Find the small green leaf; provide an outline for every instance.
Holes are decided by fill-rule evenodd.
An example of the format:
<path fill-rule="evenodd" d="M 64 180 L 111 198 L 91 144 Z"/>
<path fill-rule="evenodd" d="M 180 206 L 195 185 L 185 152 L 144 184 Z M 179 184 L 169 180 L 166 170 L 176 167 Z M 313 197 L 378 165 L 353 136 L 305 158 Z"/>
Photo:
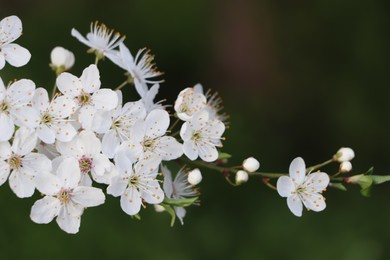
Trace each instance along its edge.
<path fill-rule="evenodd" d="M 374 171 L 374 167 L 372 167 L 365 173 L 363 174 L 365 175 L 372 175 Z"/>
<path fill-rule="evenodd" d="M 373 175 L 369 176 L 372 178 L 374 184 L 381 184 L 385 182 L 390 181 L 390 175 L 383 175 L 385 176 L 377 175 Z"/>
<path fill-rule="evenodd" d="M 133 215 L 130 217 L 137 219 L 137 220 L 141 220 L 141 216 L 138 214 L 134 215 Z"/>
<path fill-rule="evenodd" d="M 219 152 L 218 157 L 218 159 L 228 159 L 232 157 L 233 156 L 227 153 L 225 153 Z"/>
<path fill-rule="evenodd" d="M 191 205 L 198 200 L 198 197 L 189 198 L 175 199 L 165 197 L 163 203 L 164 203 L 168 205 L 180 207 L 187 207 Z"/>
<path fill-rule="evenodd" d="M 341 183 L 331 183 L 328 185 L 332 188 L 333 188 L 343 191 L 347 191 L 347 188 Z"/>
<path fill-rule="evenodd" d="M 169 205 L 162 203 L 159 204 L 164 207 L 167 212 L 171 215 L 171 227 L 173 227 L 175 222 L 176 216 L 175 210 Z"/>
<path fill-rule="evenodd" d="M 371 188 L 373 184 L 373 180 L 371 176 L 368 176 L 364 175 L 359 179 L 358 183 L 361 188 L 361 194 L 366 197 L 369 197 L 370 195 Z"/>

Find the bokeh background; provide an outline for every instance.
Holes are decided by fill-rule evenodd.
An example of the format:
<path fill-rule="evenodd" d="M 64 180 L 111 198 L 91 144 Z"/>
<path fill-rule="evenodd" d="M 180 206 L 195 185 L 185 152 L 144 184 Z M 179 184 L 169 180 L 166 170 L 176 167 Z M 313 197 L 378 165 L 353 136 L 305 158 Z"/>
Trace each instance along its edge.
<path fill-rule="evenodd" d="M 77 76 L 95 59 L 86 53 L 87 48 L 70 35 L 71 28 L 77 28 L 82 34 L 86 34 L 92 21 L 99 20 L 127 36 L 126 45 L 135 53 L 138 49 L 147 46 L 155 54 L 158 68 L 166 74 L 159 96 L 172 103 L 180 90 L 200 82 L 206 87 L 219 92 L 224 99 L 225 110 L 230 116 L 231 126 L 226 133 L 225 151 L 233 154 L 231 164 L 238 164 L 248 156 L 259 157 L 263 171 L 286 171 L 292 159 L 300 155 L 310 165 L 326 160 L 341 146 L 349 146 L 355 149 L 354 172 L 360 173 L 375 165 L 376 173 L 390 174 L 389 155 L 390 133 L 389 36 L 389 1 L 318 0 L 314 1 L 237 0 L 193 1 L 184 0 L 160 1 L 156 0 L 108 1 L 0 0 L 0 17 L 16 14 L 23 20 L 24 34 L 17 42 L 31 51 L 33 57 L 27 66 L 15 69 L 8 65 L 0 73 L 5 82 L 17 78 L 31 78 L 40 86 L 51 88 L 55 79 L 48 66 L 50 50 L 58 44 L 76 53 L 76 64 L 71 72 Z M 218 173 L 204 170 L 203 175 L 201 206 L 189 208 L 184 225 L 169 226 L 169 216 L 165 213 L 155 213 L 151 206 L 141 212 L 142 221 L 134 220 L 121 211 L 118 199 L 109 197 L 103 206 L 87 210 L 82 218 L 81 231 L 76 235 L 69 235 L 61 231 L 55 222 L 48 225 L 37 225 L 29 219 L 30 208 L 39 195 L 29 199 L 17 199 L 6 184 L 0 188 L 0 245 L 1 259 L 247 259 L 333 259 L 370 260 L 390 258 L 390 190 L 389 185 L 375 187 L 370 199 L 362 197 L 357 187 L 351 187 L 348 192 L 330 190 L 326 194 L 328 207 L 323 213 L 304 212 L 303 218 L 296 218 L 289 212 L 285 200 L 263 185 L 260 179 L 251 179 L 247 184 L 237 188 L 230 187 Z M 99 64 L 103 87 L 114 87 L 123 82 L 123 71 L 106 61 Z M 137 97 L 129 90 L 129 99 L 133 101 Z M 337 166 L 328 168 L 329 173 L 335 171 Z"/>

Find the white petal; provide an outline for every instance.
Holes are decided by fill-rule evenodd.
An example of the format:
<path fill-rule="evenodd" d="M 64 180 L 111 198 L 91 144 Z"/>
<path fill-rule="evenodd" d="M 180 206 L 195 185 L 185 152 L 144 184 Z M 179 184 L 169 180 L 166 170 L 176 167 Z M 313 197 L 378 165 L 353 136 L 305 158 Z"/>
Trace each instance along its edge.
<path fill-rule="evenodd" d="M 20 126 L 24 126 L 29 128 L 31 129 L 35 129 L 39 124 L 41 120 L 40 118 L 39 111 L 32 107 L 25 106 L 25 107 L 17 109 L 18 110 L 12 110 L 11 113 L 14 119 L 15 124 Z"/>
<path fill-rule="evenodd" d="M 69 213 L 68 205 L 67 205 L 63 207 L 62 207 L 56 219 L 57 224 L 58 224 L 61 229 L 68 233 L 73 234 L 77 233 L 79 231 L 80 223 L 80 216 L 82 215 L 76 216 L 75 216 Z"/>
<path fill-rule="evenodd" d="M 76 136 L 77 132 L 73 125 L 68 121 L 63 121 L 65 122 L 55 122 L 52 126 L 54 130 L 55 128 L 56 139 L 61 142 L 70 142 Z"/>
<path fill-rule="evenodd" d="M 94 93 L 92 97 L 92 104 L 93 102 L 95 108 L 97 109 L 110 110 L 114 109 L 117 106 L 118 102 L 118 97 L 116 93 L 113 90 L 109 89 L 100 89 Z"/>
<path fill-rule="evenodd" d="M 105 172 L 109 171 L 111 167 L 111 164 L 109 160 L 105 155 L 101 154 L 97 154 L 93 156 L 93 170 L 92 168 L 93 174 L 96 174 L 97 176 L 101 176 L 105 174 Z"/>
<path fill-rule="evenodd" d="M 289 174 L 292 179 L 292 181 L 299 185 L 303 183 L 306 175 L 306 169 L 304 161 L 301 157 L 296 157 L 291 163 L 289 169 Z"/>
<path fill-rule="evenodd" d="M 15 126 L 13 120 L 12 121 L 11 117 L 4 113 L 0 112 L 0 123 L 1 127 L 0 136 L 0 142 L 2 141 L 6 141 L 10 140 L 14 132 L 15 128 Z"/>
<path fill-rule="evenodd" d="M 173 183 L 171 171 L 164 165 L 161 165 L 161 170 L 164 176 L 163 188 L 165 193 L 168 198 L 171 198 L 173 193 Z"/>
<path fill-rule="evenodd" d="M 57 118 L 66 118 L 68 117 L 75 112 L 76 105 L 73 99 L 68 96 L 60 96 L 56 98 L 55 98 L 50 105 L 50 113 L 56 117 Z"/>
<path fill-rule="evenodd" d="M 17 171 L 14 170 L 11 174 L 9 178 L 9 183 L 10 187 L 15 194 L 20 198 L 23 198 L 30 197 L 33 195 L 35 188 L 35 184 L 34 177 L 23 172 Z"/>
<path fill-rule="evenodd" d="M 43 88 L 39 88 L 35 90 L 35 93 L 32 100 L 32 104 L 38 111 L 42 112 L 46 111 L 49 107 L 49 99 L 47 90 Z"/>
<path fill-rule="evenodd" d="M 209 113 L 205 110 L 204 110 L 194 115 L 194 116 L 188 123 L 194 131 L 195 130 L 200 130 L 208 124 L 209 120 Z"/>
<path fill-rule="evenodd" d="M 194 160 L 198 158 L 198 149 L 193 141 L 189 140 L 191 141 L 185 141 L 183 145 L 183 151 L 186 156 L 191 160 Z"/>
<path fill-rule="evenodd" d="M 282 176 L 278 179 L 277 184 L 277 190 L 280 196 L 284 197 L 288 197 L 292 195 L 292 192 L 294 192 L 296 188 L 295 189 L 295 185 L 289 176 Z"/>
<path fill-rule="evenodd" d="M 77 146 L 78 146 L 81 151 L 83 151 L 83 155 L 85 155 L 90 158 L 91 158 L 100 153 L 101 151 L 101 145 L 100 141 L 92 131 L 84 130 L 78 136 Z"/>
<path fill-rule="evenodd" d="M 102 175 L 100 176 L 95 174 L 93 170 L 92 172 L 92 176 L 95 182 L 103 184 L 110 185 L 113 178 L 117 176 L 119 173 L 119 172 L 116 166 L 110 162 L 110 166 L 108 170 Z"/>
<path fill-rule="evenodd" d="M 112 116 L 111 118 L 112 112 L 110 111 L 98 110 L 94 115 L 92 126 L 93 131 L 94 131 L 99 134 L 106 134 L 110 129 L 112 125 Z"/>
<path fill-rule="evenodd" d="M 5 98 L 6 92 L 5 86 L 3 81 L 0 76 L 0 100 L 3 100 Z M 2 56 L 0 51 L 0 53 L 0 59 Z M 1 60 L 0 62 L 0 70 L 1 68 Z"/>
<path fill-rule="evenodd" d="M 50 222 L 58 215 L 61 208 L 61 202 L 57 198 L 50 196 L 45 196 L 45 197 L 35 202 L 31 210 L 30 217 L 35 223 L 42 224 L 46 224 Z"/>
<path fill-rule="evenodd" d="M 155 153 L 159 154 L 163 160 L 167 161 L 176 159 L 182 156 L 183 154 L 183 149 L 182 144 L 178 142 L 175 138 L 166 136 L 162 136 L 164 137 L 159 138 L 157 142 L 158 142 L 158 146 L 156 148 Z"/>
<path fill-rule="evenodd" d="M 75 97 L 79 95 L 81 92 L 83 88 L 80 79 L 70 73 L 64 72 L 57 77 L 56 83 L 59 91 L 65 95 L 67 95 L 71 97 Z"/>
<path fill-rule="evenodd" d="M 0 142 L 0 159 L 5 160 L 7 160 L 12 154 L 11 146 L 9 142 Z"/>
<path fill-rule="evenodd" d="M 109 158 L 113 158 L 115 155 L 116 151 L 118 148 L 120 144 L 120 140 L 116 131 L 117 130 L 110 130 L 103 136 L 102 143 L 102 152 Z"/>
<path fill-rule="evenodd" d="M 324 198 L 321 194 L 315 193 L 301 193 L 302 199 L 304 204 L 307 209 L 317 212 L 324 210 L 326 207 L 325 199 Z"/>
<path fill-rule="evenodd" d="M 184 207 L 174 207 L 176 215 L 180 221 L 182 225 L 184 225 L 184 221 L 183 220 L 186 214 L 186 211 Z"/>
<path fill-rule="evenodd" d="M 30 170 L 39 173 L 49 172 L 53 169 L 52 168 L 51 160 L 46 157 L 45 155 L 37 153 L 28 153 L 22 160 L 23 166 L 26 170 Z"/>
<path fill-rule="evenodd" d="M 82 74 L 80 78 L 83 88 L 87 93 L 93 93 L 97 91 L 100 87 L 101 84 L 100 79 L 100 74 L 98 69 L 96 65 L 92 64 L 90 66 L 84 69 Z"/>
<path fill-rule="evenodd" d="M 150 178 L 145 178 L 145 179 L 141 177 L 140 180 L 144 185 L 142 185 L 142 188 L 140 187 L 141 196 L 147 203 L 152 204 L 157 204 L 162 202 L 164 198 L 164 193 L 160 187 L 158 181 Z"/>
<path fill-rule="evenodd" d="M 56 195 L 61 189 L 63 184 L 58 176 L 55 175 L 50 173 L 39 173 L 35 178 L 36 188 L 42 193 L 46 195 Z"/>
<path fill-rule="evenodd" d="M 79 184 L 80 186 L 91 187 L 92 187 L 92 182 L 93 184 L 91 177 L 90 178 L 89 174 L 81 174 L 81 178 Z"/>
<path fill-rule="evenodd" d="M 306 186 L 306 191 L 311 192 L 320 192 L 326 189 L 328 185 L 330 180 L 328 174 L 321 172 L 314 172 L 316 173 L 311 173 L 306 179 L 303 185 Z"/>
<path fill-rule="evenodd" d="M 149 176 L 150 178 L 154 178 L 158 175 L 157 174 L 161 161 L 161 159 L 157 157 L 149 157 L 151 158 L 142 159 L 137 162 L 134 167 L 135 174 L 136 173 L 142 175 Z"/>
<path fill-rule="evenodd" d="M 303 206 L 301 201 L 297 194 L 287 197 L 287 204 L 291 212 L 296 216 L 301 217 L 302 215 Z"/>
<path fill-rule="evenodd" d="M 78 120 L 81 124 L 82 128 L 89 130 L 92 130 L 93 119 L 95 114 L 96 110 L 93 106 L 87 105 L 82 107 L 81 107 L 79 111 L 78 112 Z"/>
<path fill-rule="evenodd" d="M 212 162 L 218 159 L 218 152 L 215 146 L 209 143 L 203 142 L 204 143 L 199 143 L 197 144 L 198 150 L 199 155 L 201 159 L 207 162 Z"/>
<path fill-rule="evenodd" d="M 0 70 L 4 68 L 5 64 L 5 59 L 4 55 L 0 50 Z"/>
<path fill-rule="evenodd" d="M 29 61 L 31 57 L 31 55 L 29 51 L 25 48 L 17 44 L 8 44 L 4 46 L 2 46 L 2 51 L 5 55 L 5 58 L 8 63 L 15 67 L 20 67 L 26 65 Z"/>
<path fill-rule="evenodd" d="M 129 181 L 127 177 L 123 175 L 119 175 L 112 178 L 111 183 L 107 188 L 107 194 L 109 194 L 115 197 L 121 196 L 125 191 L 129 183 Z"/>
<path fill-rule="evenodd" d="M 17 154 L 22 156 L 27 154 L 31 152 L 36 147 L 37 141 L 37 137 L 35 133 L 31 131 L 26 128 L 23 127 L 16 131 L 12 147 L 12 151 Z"/>
<path fill-rule="evenodd" d="M 60 164 L 57 169 L 56 174 L 61 180 L 63 184 L 62 187 L 65 188 L 73 188 L 77 187 L 81 177 L 80 169 L 79 168 L 79 164 L 77 160 L 73 158 L 65 158 Z"/>
<path fill-rule="evenodd" d="M 14 41 L 18 38 L 19 38 L 22 33 L 22 22 L 17 16 L 13 15 L 11 16 L 6 17 L 0 21 L 0 31 L 2 32 L 0 35 L 0 42 L 5 43 L 13 42 Z"/>
<path fill-rule="evenodd" d="M 3 185 L 8 178 L 10 172 L 10 168 L 9 164 L 4 161 L 0 161 L 0 186 Z"/>
<path fill-rule="evenodd" d="M 53 144 L 55 141 L 56 136 L 55 131 L 54 129 L 50 128 L 46 125 L 44 124 L 40 124 L 42 125 L 39 125 L 36 131 L 38 138 L 47 144 Z"/>
<path fill-rule="evenodd" d="M 145 120 L 146 129 L 145 136 L 147 136 L 151 138 L 154 138 L 159 137 L 165 134 L 169 126 L 170 118 L 169 120 L 169 115 L 167 111 L 158 109 L 159 110 L 154 110 L 149 113 Z"/>
<path fill-rule="evenodd" d="M 105 201 L 105 196 L 101 189 L 96 188 L 92 187 L 85 187 L 79 186 L 74 189 L 72 193 L 72 200 L 77 203 L 83 206 L 84 207 L 92 207 L 100 205 L 104 203 Z"/>
<path fill-rule="evenodd" d="M 19 108 L 28 104 L 32 99 L 34 94 L 35 88 L 35 84 L 33 81 L 26 79 L 21 79 L 11 84 L 7 90 L 7 98 L 10 102 L 12 106 L 12 110 L 13 109 Z"/>
<path fill-rule="evenodd" d="M 137 189 L 133 187 L 128 187 L 124 193 L 121 197 L 120 202 L 121 207 L 124 212 L 130 215 L 134 215 L 138 213 L 140 211 L 141 205 L 141 198 L 139 193 Z"/>

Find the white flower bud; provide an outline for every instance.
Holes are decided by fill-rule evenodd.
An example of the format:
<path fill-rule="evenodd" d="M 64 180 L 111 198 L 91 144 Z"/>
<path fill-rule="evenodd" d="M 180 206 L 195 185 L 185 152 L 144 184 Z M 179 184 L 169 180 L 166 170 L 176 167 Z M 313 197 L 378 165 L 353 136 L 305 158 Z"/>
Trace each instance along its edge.
<path fill-rule="evenodd" d="M 352 164 L 348 161 L 344 161 L 346 162 L 343 162 L 340 164 L 339 171 L 343 173 L 346 173 L 351 171 L 352 169 Z"/>
<path fill-rule="evenodd" d="M 75 59 L 74 54 L 70 51 L 61 47 L 56 47 L 52 50 L 51 55 L 51 62 L 52 66 L 59 68 L 63 66 L 64 70 L 68 70 L 74 65 Z"/>
<path fill-rule="evenodd" d="M 164 212 L 165 210 L 166 209 L 162 206 L 158 204 L 154 204 L 155 211 L 161 213 L 159 212 Z"/>
<path fill-rule="evenodd" d="M 248 171 L 249 172 L 254 172 L 259 169 L 260 165 L 259 161 L 252 157 L 250 157 L 245 160 L 244 161 L 242 167 L 243 165 L 244 170 Z"/>
<path fill-rule="evenodd" d="M 351 148 L 345 147 L 339 149 L 335 156 L 337 161 L 340 162 L 350 161 L 355 157 L 355 153 L 354 152 Z"/>
<path fill-rule="evenodd" d="M 238 184 L 239 185 L 244 183 L 248 181 L 249 178 L 248 173 L 242 170 L 239 170 L 236 174 L 235 178 L 236 184 Z"/>
<path fill-rule="evenodd" d="M 202 175 L 199 169 L 197 169 L 197 168 L 193 170 L 188 173 L 188 181 L 191 185 L 195 185 L 199 184 L 202 180 Z"/>

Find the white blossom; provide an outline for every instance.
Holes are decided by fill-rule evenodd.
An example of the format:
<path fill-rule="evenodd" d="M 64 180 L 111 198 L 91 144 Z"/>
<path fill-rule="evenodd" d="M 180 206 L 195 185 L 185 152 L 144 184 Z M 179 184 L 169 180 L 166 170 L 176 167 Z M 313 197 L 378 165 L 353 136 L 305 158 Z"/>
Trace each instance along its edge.
<path fill-rule="evenodd" d="M 194 186 L 199 184 L 202 180 L 202 176 L 201 171 L 197 168 L 192 170 L 188 173 L 188 183 L 189 183 Z"/>
<path fill-rule="evenodd" d="M 52 67 L 61 69 L 62 71 L 66 71 L 70 69 L 74 64 L 75 60 L 75 58 L 74 54 L 70 51 L 62 47 L 58 46 L 51 51 L 50 59 L 51 57 L 51 65 Z"/>
<path fill-rule="evenodd" d="M 66 96 L 56 96 L 50 101 L 46 90 L 42 88 L 38 88 L 35 92 L 34 97 L 32 101 L 32 107 L 36 109 L 39 113 L 39 120 L 36 131 L 39 138 L 44 142 L 48 144 L 53 144 L 57 140 L 64 142 L 70 142 L 77 133 L 75 129 L 69 122 L 67 118 L 71 116 L 75 111 L 76 104 L 70 97 Z"/>
<path fill-rule="evenodd" d="M 303 203 L 308 210 L 312 210 L 318 212 L 324 210 L 326 206 L 325 199 L 321 194 L 329 184 L 329 176 L 325 173 L 321 172 L 317 172 L 306 175 L 306 169 L 305 164 L 302 158 L 298 157 L 291 162 L 289 169 L 289 176 L 283 176 L 278 179 L 277 184 L 277 190 L 280 196 L 287 197 L 287 204 L 289 208 L 294 215 L 299 217 L 302 215 Z"/>
<path fill-rule="evenodd" d="M 347 161 L 345 161 L 341 163 L 339 169 L 340 172 L 342 173 L 346 173 L 351 171 L 352 170 L 352 166 L 351 162 Z"/>
<path fill-rule="evenodd" d="M 174 108 L 179 118 L 184 121 L 187 121 L 191 119 L 197 114 L 206 108 L 206 98 L 203 94 L 198 92 L 193 88 L 186 88 L 179 93 L 178 97 L 175 102 Z"/>
<path fill-rule="evenodd" d="M 260 166 L 260 164 L 258 160 L 252 157 L 248 157 L 250 158 L 245 159 L 243 163 L 243 169 L 249 172 L 254 172 L 258 170 Z"/>
<path fill-rule="evenodd" d="M 193 184 L 190 184 L 188 180 L 188 174 L 183 168 L 178 172 L 173 180 L 171 171 L 167 167 L 162 165 L 161 169 L 164 176 L 164 181 L 163 188 L 165 193 L 168 198 L 178 199 L 187 198 L 197 197 L 198 193 L 196 189 L 194 189 Z M 186 209 L 183 207 L 175 207 L 174 208 L 176 215 L 180 220 L 182 225 L 184 224 L 183 220 L 186 214 Z"/>
<path fill-rule="evenodd" d="M 339 149 L 335 156 L 336 160 L 339 162 L 351 161 L 355 156 L 355 155 L 354 151 L 350 148 L 346 147 L 343 147 Z"/>
<path fill-rule="evenodd" d="M 80 185 L 80 181 L 81 175 L 77 160 L 73 158 L 65 158 L 59 165 L 56 171 L 56 174 L 49 174 L 43 175 L 37 178 L 37 189 L 46 196 L 35 202 L 32 207 L 30 216 L 33 221 L 39 224 L 46 224 L 50 222 L 56 217 L 56 221 L 60 228 L 66 232 L 74 234 L 79 231 L 81 214 L 83 214 L 84 208 L 97 206 L 103 204 L 105 201 L 105 196 L 101 189 L 90 187 Z"/>
<path fill-rule="evenodd" d="M 5 65 L 6 60 L 10 65 L 16 67 L 20 67 L 25 65 L 30 61 L 31 55 L 29 51 L 23 47 L 19 45 L 12 42 L 19 38 L 22 34 L 22 21 L 15 15 L 6 17 L 0 21 L 0 71 Z"/>
<path fill-rule="evenodd" d="M 101 82 L 100 81 L 100 76 L 98 68 L 92 64 L 84 70 L 80 78 L 78 78 L 71 74 L 66 72 L 62 73 L 57 79 L 56 83 L 60 92 L 74 99 L 77 107 L 76 114 L 76 118 L 84 129 L 91 129 L 94 115 L 97 110 L 101 110 L 108 111 L 115 108 L 118 103 L 118 98 L 116 93 L 110 89 L 100 89 Z"/>
<path fill-rule="evenodd" d="M 209 117 L 212 118 L 217 119 L 221 121 L 226 125 L 229 117 L 226 113 L 220 112 L 223 110 L 222 99 L 218 94 L 217 92 L 213 93 L 209 90 L 208 89 L 206 93 L 204 93 L 202 85 L 198 83 L 193 87 L 196 92 L 200 93 L 206 97 L 207 102 L 205 108 L 205 110 L 209 113 Z"/>
<path fill-rule="evenodd" d="M 184 153 L 190 160 L 194 160 L 198 158 L 198 156 L 203 160 L 207 162 L 211 162 L 217 160 L 218 156 L 218 152 L 215 146 L 222 147 L 221 139 L 225 129 L 225 125 L 221 121 L 214 119 L 209 120 L 209 116 L 208 112 L 204 110 L 189 121 L 184 123 L 181 128 L 180 134 L 184 142 L 183 145 L 183 149 Z"/>
<path fill-rule="evenodd" d="M 162 202 L 164 198 L 164 193 L 160 187 L 158 180 L 156 180 L 158 168 L 160 161 L 156 158 L 150 158 L 137 162 L 134 166 L 129 158 L 121 153 L 116 158 L 115 163 L 119 170 L 119 175 L 112 178 L 111 183 L 107 189 L 107 193 L 116 197 L 121 196 L 120 203 L 122 210 L 129 215 L 136 215 L 140 211 L 143 199 L 146 203 L 153 204 L 158 204 Z"/>
<path fill-rule="evenodd" d="M 158 93 L 160 85 L 158 84 L 154 84 L 146 93 L 142 98 L 142 102 L 143 102 L 147 113 L 149 113 L 153 110 L 158 109 L 165 109 L 163 108 L 166 107 L 161 104 L 164 100 L 159 101 L 155 102 L 154 101 L 155 98 Z"/>
<path fill-rule="evenodd" d="M 1 128 L 0 135 L 0 141 L 7 141 L 11 138 L 13 134 L 15 129 L 15 125 L 22 126 L 33 127 L 37 124 L 38 116 L 35 110 L 29 106 L 34 94 L 35 86 L 34 82 L 26 79 L 22 79 L 13 83 L 7 88 L 5 88 L 4 83 L 0 77 L 0 124 Z"/>
<path fill-rule="evenodd" d="M 237 172 L 235 176 L 235 181 L 237 185 L 239 185 L 247 182 L 249 178 L 248 173 L 246 171 L 241 170 L 237 171 Z"/>
<path fill-rule="evenodd" d="M 6 181 L 9 175 L 9 185 L 13 192 L 20 198 L 30 197 L 33 195 L 35 188 L 35 179 L 38 175 L 48 173 L 50 172 L 52 168 L 51 162 L 45 155 L 33 152 L 37 142 L 37 138 L 35 134 L 26 128 L 23 127 L 16 131 L 12 146 L 9 142 L 0 142 L 0 186 Z"/>

